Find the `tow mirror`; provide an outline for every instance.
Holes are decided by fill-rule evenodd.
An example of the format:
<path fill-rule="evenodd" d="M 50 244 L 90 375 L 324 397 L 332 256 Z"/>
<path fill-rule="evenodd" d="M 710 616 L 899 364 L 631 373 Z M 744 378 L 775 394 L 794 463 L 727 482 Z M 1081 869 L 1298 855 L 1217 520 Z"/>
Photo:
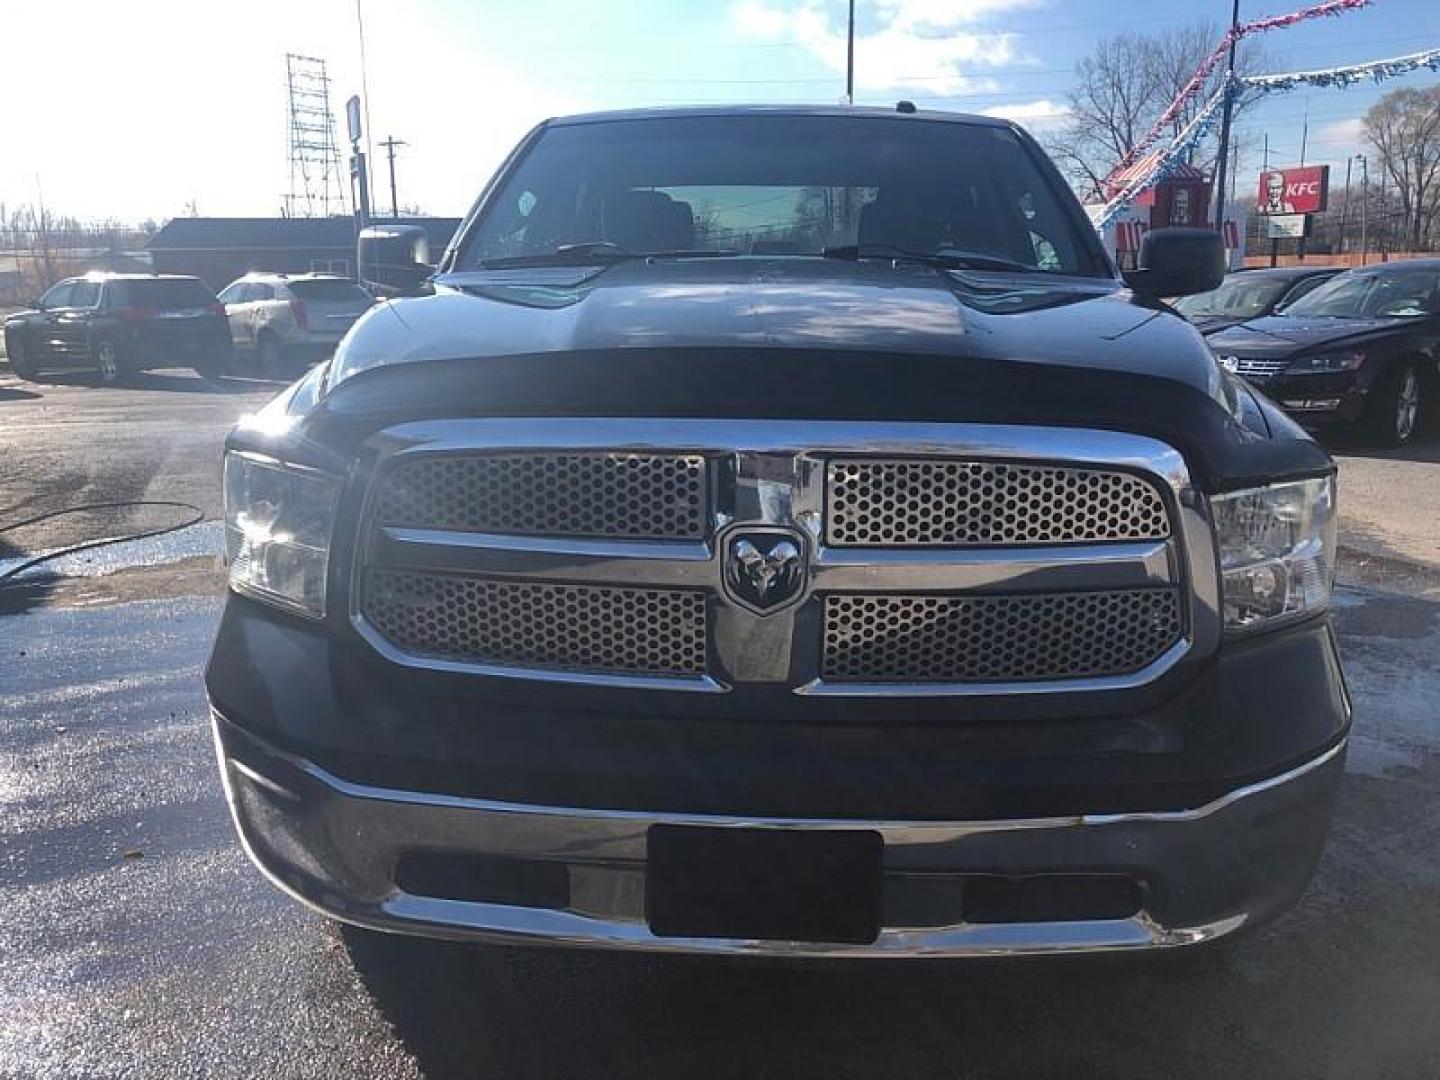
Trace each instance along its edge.
<path fill-rule="evenodd" d="M 1222 236 L 1214 230 L 1198 228 L 1166 228 L 1147 232 L 1142 238 L 1137 269 L 1124 274 L 1126 283 L 1134 292 L 1153 298 L 1179 297 L 1213 290 L 1221 284 L 1226 272 L 1226 254 Z"/>

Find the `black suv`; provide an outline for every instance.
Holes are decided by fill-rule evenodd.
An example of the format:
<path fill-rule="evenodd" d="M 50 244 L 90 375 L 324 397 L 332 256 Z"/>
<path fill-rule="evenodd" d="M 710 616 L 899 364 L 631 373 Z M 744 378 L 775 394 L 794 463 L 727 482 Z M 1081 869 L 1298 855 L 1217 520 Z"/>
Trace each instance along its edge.
<path fill-rule="evenodd" d="M 233 348 L 225 309 L 201 279 L 187 276 L 102 273 L 64 280 L 51 288 L 30 308 L 5 317 L 4 335 L 11 371 L 26 380 L 49 370 L 85 368 L 97 370 L 102 381 L 113 383 L 132 371 L 168 367 L 190 367 L 208 378 L 222 373 L 228 366 Z"/>
<path fill-rule="evenodd" d="M 1302 429 L 1216 364 L 1198 331 L 1157 299 L 1216 287 L 1224 255 L 1215 231 L 1157 230 L 1144 237 L 1139 268 L 1122 280 L 1064 180 L 1032 139 L 1006 121 L 929 112 L 752 107 L 606 114 L 546 122 L 527 138 L 483 194 L 440 264 L 433 293 L 371 307 L 335 354 L 230 435 L 223 469 L 230 592 L 206 676 L 223 779 L 245 850 L 277 885 L 338 919 L 413 934 L 708 952 L 922 957 L 1193 945 L 1265 921 L 1299 897 L 1321 848 L 1343 765 L 1350 710 L 1328 614 L 1335 546 L 1334 465 Z"/>
<path fill-rule="evenodd" d="M 1261 389 L 1306 426 L 1355 425 L 1381 445 L 1398 446 L 1410 442 L 1421 429 L 1440 393 L 1440 258 L 1396 262 L 1349 271 L 1331 279 L 1276 314 L 1244 322 L 1210 335 L 1207 340 L 1221 364 Z"/>

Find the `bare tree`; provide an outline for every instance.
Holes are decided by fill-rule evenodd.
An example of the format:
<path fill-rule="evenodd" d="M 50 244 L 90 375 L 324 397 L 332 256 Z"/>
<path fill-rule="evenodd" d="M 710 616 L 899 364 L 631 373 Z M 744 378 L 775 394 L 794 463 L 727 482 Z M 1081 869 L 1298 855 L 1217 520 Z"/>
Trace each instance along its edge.
<path fill-rule="evenodd" d="M 1063 166 L 1095 194 L 1100 192 L 1105 176 L 1137 143 L 1164 104 L 1157 102 L 1160 92 L 1153 65 L 1139 62 L 1151 40 L 1145 35 L 1127 32 L 1102 40 L 1092 55 L 1082 59 L 1076 64 L 1075 84 L 1067 96 L 1071 118 L 1052 147 Z"/>
<path fill-rule="evenodd" d="M 1364 120 L 1365 137 L 1377 153 L 1380 166 L 1395 185 L 1395 197 L 1399 203 L 1402 231 L 1412 250 L 1422 250 L 1431 239 L 1440 211 L 1440 85 L 1422 89 L 1404 88 L 1389 92 L 1366 113 Z"/>
<path fill-rule="evenodd" d="M 1092 54 L 1077 63 L 1074 84 L 1067 97 L 1072 119 L 1051 145 L 1061 165 L 1095 197 L 1103 194 L 1103 180 L 1136 147 L 1222 39 L 1222 32 L 1212 23 L 1204 21 L 1156 34 L 1125 32 L 1101 41 Z M 1217 67 L 1199 93 L 1178 111 L 1165 134 L 1172 137 L 1192 121 L 1204 102 L 1218 89 L 1224 71 Z M 1265 67 L 1266 60 L 1256 44 L 1245 42 L 1237 50 L 1236 71 L 1245 75 Z M 1213 165 L 1217 151 L 1214 140 L 1207 140 L 1192 159 L 1203 169 Z M 1236 106 L 1237 114 L 1252 102 L 1252 96 L 1242 95 Z"/>

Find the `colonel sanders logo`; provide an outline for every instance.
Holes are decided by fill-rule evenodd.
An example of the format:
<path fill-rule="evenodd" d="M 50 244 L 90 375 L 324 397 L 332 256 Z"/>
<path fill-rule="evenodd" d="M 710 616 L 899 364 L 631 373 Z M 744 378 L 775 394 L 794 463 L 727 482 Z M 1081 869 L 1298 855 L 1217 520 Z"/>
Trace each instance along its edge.
<path fill-rule="evenodd" d="M 1173 227 L 1190 225 L 1190 194 L 1187 188 L 1177 188 L 1173 194 L 1171 203 L 1169 224 Z"/>
<path fill-rule="evenodd" d="M 1292 214 L 1296 211 L 1293 203 L 1286 201 L 1285 196 L 1286 183 L 1285 176 L 1278 171 L 1267 174 L 1265 182 L 1266 199 L 1261 212 L 1267 214 Z"/>

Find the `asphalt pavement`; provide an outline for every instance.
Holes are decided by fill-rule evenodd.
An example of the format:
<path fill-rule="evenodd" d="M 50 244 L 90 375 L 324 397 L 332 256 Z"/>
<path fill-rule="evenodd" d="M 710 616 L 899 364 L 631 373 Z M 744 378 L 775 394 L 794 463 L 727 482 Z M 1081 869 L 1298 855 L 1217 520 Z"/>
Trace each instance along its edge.
<path fill-rule="evenodd" d="M 796 962 L 661 958 L 544 949 L 443 946 L 338 929 L 274 891 L 246 861 L 232 836 L 209 742 L 200 673 L 219 604 L 210 596 L 44 607 L 0 620 L 0 1076 L 25 1077 L 194 1076 L 299 1077 L 1307 1077 L 1422 1078 L 1440 1075 L 1440 934 L 1440 671 L 1440 604 L 1348 589 L 1340 594 L 1337 621 L 1357 703 L 1356 729 L 1338 819 L 1314 885 L 1297 909 L 1271 926 L 1213 948 L 1162 956 L 978 962 Z"/>
<path fill-rule="evenodd" d="M 255 411 L 280 390 L 281 383 L 256 379 L 203 380 L 189 371 L 165 370 L 133 375 L 124 386 L 103 386 L 90 371 L 49 375 L 41 382 L 21 382 L 0 365 L 0 559 L 56 547 L 99 536 L 118 536 L 183 520 L 189 512 L 182 508 L 113 506 L 52 518 L 22 529 L 5 529 L 12 522 L 84 504 L 155 500 L 192 504 L 206 520 L 220 517 L 220 451 L 225 435 L 243 413 Z"/>
<path fill-rule="evenodd" d="M 1363 586 L 1340 589 L 1335 616 L 1356 705 L 1355 729 L 1337 821 L 1314 884 L 1298 908 L 1273 925 L 1215 947 L 1156 956 L 957 962 L 787 962 L 643 957 L 553 949 L 445 946 L 339 929 L 273 890 L 238 850 L 219 789 L 200 676 L 219 606 L 220 575 L 213 554 L 143 565 L 145 547 L 121 562 L 23 591 L 0 618 L 0 1077 L 1122 1077 L 1440 1077 L 1440 664 L 1440 603 Z M 50 509 L 125 496 L 181 499 L 218 514 L 218 446 L 226 427 L 276 388 L 161 373 L 129 389 L 98 389 L 74 380 L 31 386 L 0 373 L 0 525 Z M 1374 480 L 1366 515 L 1345 520 L 1349 570 L 1418 593 L 1440 574 L 1420 549 L 1433 526 L 1387 506 L 1386 499 L 1414 506 L 1440 490 L 1440 469 L 1424 448 L 1396 458 L 1346 451 L 1341 484 Z M 152 522 L 102 515 L 0 533 L 11 558 Z"/>

